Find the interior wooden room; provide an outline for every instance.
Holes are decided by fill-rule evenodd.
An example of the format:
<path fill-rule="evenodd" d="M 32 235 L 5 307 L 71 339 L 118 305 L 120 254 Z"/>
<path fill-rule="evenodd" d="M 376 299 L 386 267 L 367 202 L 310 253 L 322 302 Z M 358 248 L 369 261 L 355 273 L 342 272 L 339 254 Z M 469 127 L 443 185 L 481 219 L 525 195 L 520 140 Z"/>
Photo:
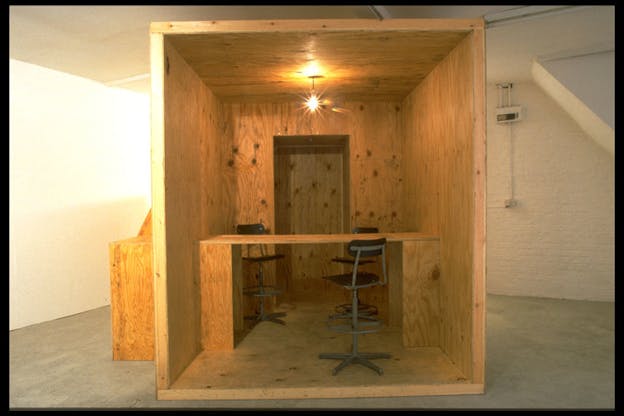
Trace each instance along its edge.
<path fill-rule="evenodd" d="M 482 393 L 484 388 L 485 310 L 485 90 L 484 26 L 481 19 L 414 19 L 314 20 L 159 22 L 151 24 L 152 140 L 152 235 L 156 384 L 159 400 L 360 397 Z M 388 284 L 360 291 L 361 302 L 376 305 L 384 329 L 359 337 L 362 350 L 390 352 L 391 359 L 375 360 L 384 370 L 381 375 L 364 366 L 352 365 L 332 376 L 336 361 L 319 359 L 319 352 L 350 350 L 351 337 L 328 331 L 325 321 L 336 305 L 350 301 L 351 293 L 321 277 L 349 269 L 330 260 L 343 254 L 356 226 L 377 227 L 378 233 L 361 235 L 362 239 L 385 238 Z M 257 299 L 244 294 L 245 288 L 256 283 L 255 265 L 242 260 L 259 243 L 283 257 L 266 268 L 265 280 L 282 291 L 267 300 L 266 310 L 285 312 L 285 325 L 244 319 L 257 310 Z M 268 235 L 238 235 L 237 224 L 263 223 Z M 320 107 L 314 112 L 301 105 L 312 89 L 320 95 Z M 314 63 L 317 73 L 305 72 Z M 365 266 L 379 272 L 379 264 Z"/>

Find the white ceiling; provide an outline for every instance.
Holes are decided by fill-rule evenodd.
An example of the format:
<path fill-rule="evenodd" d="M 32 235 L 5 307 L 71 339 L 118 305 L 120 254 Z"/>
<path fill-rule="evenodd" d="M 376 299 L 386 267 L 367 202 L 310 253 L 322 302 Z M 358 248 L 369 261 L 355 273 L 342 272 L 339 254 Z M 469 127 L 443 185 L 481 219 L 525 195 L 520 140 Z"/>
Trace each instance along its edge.
<path fill-rule="evenodd" d="M 353 18 L 472 18 L 485 17 L 487 23 L 486 36 L 487 82 L 517 82 L 530 79 L 531 59 L 563 57 L 615 49 L 615 6 L 392 6 L 349 6 L 11 6 L 9 10 L 9 54 L 11 58 L 95 80 L 107 84 L 144 92 L 149 92 L 149 24 L 153 21 L 194 21 L 211 20 Z M 518 19 L 510 14 L 534 13 L 545 12 Z"/>

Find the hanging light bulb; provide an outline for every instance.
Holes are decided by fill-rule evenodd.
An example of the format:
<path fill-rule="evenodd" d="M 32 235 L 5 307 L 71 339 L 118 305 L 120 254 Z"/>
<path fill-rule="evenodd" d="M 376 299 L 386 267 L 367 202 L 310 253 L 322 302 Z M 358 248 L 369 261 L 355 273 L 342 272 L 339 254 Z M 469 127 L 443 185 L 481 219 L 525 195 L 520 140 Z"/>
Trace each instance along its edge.
<path fill-rule="evenodd" d="M 311 112 L 315 112 L 320 109 L 321 105 L 321 95 L 316 93 L 314 85 L 314 79 L 322 76 L 317 75 L 308 77 L 312 79 L 312 87 L 309 96 L 305 100 L 305 107 Z"/>
<path fill-rule="evenodd" d="M 306 106 L 311 112 L 315 112 L 319 107 L 320 103 L 318 98 L 315 93 L 312 93 L 308 98 L 306 101 Z"/>

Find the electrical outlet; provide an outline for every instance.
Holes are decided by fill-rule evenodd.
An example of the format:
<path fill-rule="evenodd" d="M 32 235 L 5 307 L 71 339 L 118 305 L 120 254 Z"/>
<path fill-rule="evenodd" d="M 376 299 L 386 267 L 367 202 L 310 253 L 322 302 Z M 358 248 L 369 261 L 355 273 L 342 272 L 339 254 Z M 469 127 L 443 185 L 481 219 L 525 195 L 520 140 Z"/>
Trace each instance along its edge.
<path fill-rule="evenodd" d="M 508 208 L 517 206 L 517 200 L 513 199 L 508 199 L 504 201 L 505 204 L 505 208 Z"/>

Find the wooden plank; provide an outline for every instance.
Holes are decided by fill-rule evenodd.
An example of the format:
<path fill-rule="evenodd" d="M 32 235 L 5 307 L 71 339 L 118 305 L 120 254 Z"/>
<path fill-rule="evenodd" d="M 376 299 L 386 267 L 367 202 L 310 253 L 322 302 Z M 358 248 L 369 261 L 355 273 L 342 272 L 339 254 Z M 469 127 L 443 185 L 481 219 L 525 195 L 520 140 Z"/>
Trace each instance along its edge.
<path fill-rule="evenodd" d="M 236 343 L 238 338 L 242 337 L 246 329 L 244 322 L 244 312 L 243 301 L 244 303 L 243 291 L 242 258 L 242 247 L 239 245 L 231 245 L 231 259 L 232 263 L 231 267 L 232 273 L 232 292 L 233 314 L 233 322 L 235 338 L 234 342 Z"/>
<path fill-rule="evenodd" d="M 287 326 L 267 324 L 258 325 L 236 349 L 227 351 L 203 351 L 174 383 L 169 392 L 159 392 L 163 397 L 183 399 L 201 397 L 205 399 L 234 398 L 236 393 L 249 399 L 299 397 L 315 398 L 320 397 L 361 397 L 400 396 L 418 394 L 450 394 L 454 392 L 475 392 L 477 387 L 470 382 L 439 347 L 403 347 L 400 328 L 384 328 L 378 332 L 360 336 L 360 350 L 367 352 L 389 352 L 393 359 L 374 361 L 384 369 L 383 377 L 363 366 L 355 365 L 347 367 L 337 377 L 331 376 L 331 369 L 339 363 L 333 360 L 319 360 L 318 353 L 349 351 L 351 347 L 351 337 L 347 334 L 341 335 L 331 332 L 326 325 L 327 312 L 333 310 L 333 304 L 318 299 L 312 302 L 300 302 L 287 314 Z"/>
<path fill-rule="evenodd" d="M 403 158 L 410 160 L 410 169 L 405 170 L 405 211 L 414 213 L 411 217 L 406 217 L 406 228 L 440 235 L 440 271 L 443 278 L 440 282 L 440 346 L 469 378 L 472 373 L 473 278 L 474 210 L 474 172 L 473 167 L 474 101 L 474 68 L 472 38 L 468 36 L 448 55 L 408 97 L 403 105 L 405 109 L 405 145 Z"/>
<path fill-rule="evenodd" d="M 150 208 L 143 222 L 139 231 L 138 236 L 143 237 L 147 237 L 151 238 L 152 234 L 152 218 L 151 214 L 152 212 Z"/>
<path fill-rule="evenodd" d="M 198 353 L 200 348 L 200 326 L 201 314 L 200 295 L 197 288 L 199 278 L 193 255 L 196 241 L 206 234 L 225 232 L 224 220 L 229 217 L 230 206 L 223 203 L 221 178 L 214 173 L 220 171 L 222 160 L 224 125 L 222 104 L 206 86 L 175 48 L 165 39 L 164 59 L 165 63 L 165 139 L 167 151 L 165 155 L 165 201 L 167 221 L 167 291 L 169 338 L 169 365 L 172 378 L 176 377 Z"/>
<path fill-rule="evenodd" d="M 326 89 L 332 97 L 350 101 L 398 101 L 408 95 L 470 30 L 466 28 L 458 30 L 449 29 L 423 30 L 414 29 L 394 30 L 391 22 L 369 21 L 366 28 L 349 30 L 335 26 L 335 20 L 330 23 L 333 29 L 311 30 L 304 28 L 305 21 L 298 21 L 298 30 L 279 30 L 287 21 L 276 22 L 271 31 L 243 30 L 208 31 L 191 33 L 177 33 L 167 37 L 197 74 L 216 95 L 225 99 L 241 101 L 256 100 L 261 97 L 266 101 L 293 101 L 310 88 L 311 83 L 304 70 L 312 55 L 319 66 L 323 78 L 318 79 L 316 85 L 319 90 Z M 205 22 L 210 29 L 216 27 L 213 23 Z"/>
<path fill-rule="evenodd" d="M 363 19 L 315 19 L 311 20 L 297 19 L 281 19 L 277 20 L 236 20 L 202 21 L 164 22 L 150 22 L 150 33 L 177 34 L 200 33 L 241 32 L 262 32 L 335 31 L 379 31 L 394 30 L 399 31 L 404 30 L 427 31 L 466 31 L 485 26 L 482 19 L 387 19 L 383 20 Z"/>
<path fill-rule="evenodd" d="M 198 242 L 201 244 L 305 244 L 328 243 L 345 243 L 354 239 L 354 234 L 350 233 L 342 233 L 340 234 L 311 234 L 291 235 L 287 234 L 255 235 L 219 235 L 209 236 Z M 431 233 L 411 232 L 381 232 L 372 234 L 357 234 L 357 239 L 367 239 L 386 238 L 388 242 L 415 241 L 424 241 L 439 240 L 439 237 Z"/>
<path fill-rule="evenodd" d="M 153 193 L 161 205 L 157 217 L 155 203 L 153 209 L 154 245 L 158 244 L 160 250 L 159 257 L 166 269 L 166 277 L 162 286 L 162 297 L 158 303 L 165 309 L 161 332 L 166 335 L 162 348 L 167 351 L 160 368 L 165 367 L 162 382 L 167 383 L 176 377 L 198 353 L 200 346 L 200 295 L 197 289 L 199 279 L 195 255 L 194 244 L 205 234 L 225 232 L 224 220 L 228 217 L 229 207 L 222 202 L 222 177 L 219 173 L 222 160 L 221 135 L 224 130 L 222 107 L 219 101 L 197 76 L 166 38 L 153 60 L 161 62 L 154 64 L 161 73 L 159 77 L 161 84 L 153 97 L 159 104 L 158 113 L 164 122 L 154 133 L 156 153 L 160 160 L 153 162 L 158 189 Z M 156 234 L 156 219 L 162 221 L 157 227 L 164 227 L 160 234 Z"/>
<path fill-rule="evenodd" d="M 201 308 L 192 256 L 195 240 L 203 250 L 204 238 L 216 247 L 241 243 L 233 235 L 214 240 L 212 236 L 231 232 L 235 223 L 260 220 L 271 227 L 275 226 L 275 208 L 272 136 L 283 134 L 348 134 L 351 156 L 371 149 L 371 156 L 364 162 L 350 159 L 350 208 L 354 225 L 361 225 L 367 211 L 383 231 L 423 231 L 416 243 L 436 241 L 440 234 L 444 243 L 440 248 L 440 315 L 444 324 L 440 329 L 440 347 L 456 365 L 460 384 L 483 390 L 479 367 L 483 362 L 484 347 L 476 337 L 484 334 L 484 283 L 477 280 L 486 271 L 477 245 L 484 244 L 485 226 L 473 221 L 485 187 L 473 174 L 486 157 L 474 148 L 479 126 L 479 88 L 471 86 L 481 69 L 475 63 L 474 37 L 464 37 L 474 28 L 484 29 L 482 20 L 469 21 L 398 21 L 391 19 L 382 23 L 369 19 L 358 22 L 328 21 L 325 27 L 316 26 L 320 21 L 234 22 L 197 22 L 152 25 L 152 174 L 155 300 L 156 306 L 156 371 L 158 396 L 177 391 L 178 376 L 193 360 L 201 333 Z M 277 58 L 274 73 L 296 70 L 285 55 L 269 54 L 254 41 L 277 46 L 292 45 L 295 54 L 301 54 L 301 40 L 319 39 L 334 50 L 326 57 L 341 57 L 340 46 L 360 70 L 364 58 L 347 51 L 355 49 L 366 50 L 355 32 L 364 32 L 365 38 L 381 50 L 390 45 L 419 44 L 422 61 L 410 61 L 408 67 L 383 80 L 376 66 L 355 81 L 371 93 L 361 90 L 343 103 L 344 114 L 328 113 L 310 117 L 289 97 L 307 90 L 307 80 L 268 75 L 263 68 L 243 64 L 236 68 L 219 58 L 232 56 L 222 50 L 260 52 Z M 334 67 L 335 78 L 326 77 L 334 92 L 347 93 L 349 70 Z M 200 52 L 196 42 L 225 42 L 205 56 Z M 407 381 L 401 384 L 421 391 L 432 383 Z M 407 32 L 420 26 L 421 33 L 403 36 L 392 32 L 403 26 Z M 385 172 L 389 166 L 395 166 L 391 175 L 370 176 L 371 169 Z M 259 394 L 293 394 L 274 386 Z M 247 393 L 238 388 L 212 391 L 213 397 L 230 392 Z M 384 69 L 388 75 L 407 62 L 397 54 L 398 66 Z M 403 103 L 399 85 L 406 86 L 412 92 Z M 306 244 L 306 239 L 285 238 L 284 244 Z M 186 36 L 186 34 L 222 33 L 214 38 Z M 448 380 L 437 390 L 454 389 L 454 384 Z M 378 132 L 390 135 L 390 141 L 383 145 Z M 325 394 L 352 394 L 323 388 Z M 264 36 L 261 32 L 269 28 L 277 37 Z M 264 62 L 244 56 L 240 62 Z M 322 242 L 341 242 L 340 238 L 323 238 Z M 271 103 L 277 96 L 292 102 Z M 202 385 L 198 394 L 212 394 Z M 392 385 L 387 395 L 400 394 Z M 411 83 L 419 76 L 425 77 L 421 84 Z M 380 100 L 384 103 L 369 105 L 368 100 Z M 249 102 L 261 96 L 264 102 Z M 398 186 L 383 186 L 395 180 Z M 291 89 L 278 91 L 279 84 Z M 230 100 L 223 106 L 218 98 Z M 240 189 L 253 189 L 248 195 Z M 396 316 L 396 308 L 387 313 Z M 305 386 L 297 392 L 305 394 Z"/>
<path fill-rule="evenodd" d="M 438 396 L 455 395 L 480 394 L 484 393 L 484 384 L 462 383 L 448 384 L 430 384 L 372 385 L 339 388 L 333 387 L 306 387 L 300 388 L 278 387 L 270 389 L 265 388 L 243 389 L 238 388 L 218 390 L 206 389 L 181 389 L 159 390 L 157 394 L 158 400 L 247 400 L 270 399 L 291 399 L 312 398 L 316 399 L 347 398 L 380 397 Z"/>
<path fill-rule="evenodd" d="M 439 297 L 440 279 L 440 246 L 439 241 L 405 241 L 402 245 L 403 275 L 402 284 L 403 291 L 402 306 L 403 317 L 402 326 L 403 346 L 410 347 L 440 346 L 440 301 Z"/>
<path fill-rule="evenodd" d="M 401 327 L 403 323 L 403 277 L 402 242 L 389 242 L 386 249 L 387 257 L 388 291 L 388 313 L 387 324 L 392 327 Z"/>
<path fill-rule="evenodd" d="M 403 197 L 402 160 L 402 144 L 401 105 L 393 103 L 365 103 L 361 102 L 350 105 L 350 147 L 351 226 L 373 226 L 384 232 L 404 231 L 402 203 Z"/>
<path fill-rule="evenodd" d="M 329 147 L 315 143 L 305 145 L 300 141 L 300 145 L 295 147 L 290 145 L 286 148 L 278 144 L 275 156 L 275 182 L 282 185 L 275 192 L 276 219 L 283 222 L 277 232 L 284 234 L 341 233 L 345 227 L 342 221 L 345 217 L 344 210 L 348 210 L 348 195 L 343 195 L 343 184 L 344 180 L 343 159 L 344 146 L 333 146 Z M 341 268 L 331 262 L 331 258 L 342 254 L 342 245 L 326 245 L 301 245 L 290 247 L 289 256 L 282 261 L 291 263 L 287 284 L 293 300 L 318 297 L 319 293 L 327 294 L 337 292 L 330 287 L 331 283 L 321 279 L 322 276 L 339 273 Z"/>
<path fill-rule="evenodd" d="M 311 116 L 303 111 L 298 104 L 248 103 L 229 103 L 225 105 L 232 141 L 232 147 L 222 165 L 232 189 L 245 190 L 232 195 L 231 201 L 235 211 L 232 227 L 237 223 L 261 222 L 270 229 L 278 229 L 280 233 L 297 233 L 314 231 L 303 227 L 323 227 L 326 222 L 330 227 L 316 231 L 325 233 L 349 230 L 355 225 L 374 225 L 385 231 L 399 231 L 402 223 L 400 151 L 401 145 L 401 113 L 397 103 L 356 103 L 345 103 L 346 113 L 325 112 Z M 295 276 L 284 285 L 300 296 L 316 296 L 335 292 L 326 282 L 315 280 L 332 269 L 328 261 L 334 254 L 335 247 L 290 247 L 288 259 L 295 259 L 295 264 L 281 265 L 280 276 Z M 345 152 L 341 160 L 328 147 L 318 151 L 313 158 L 291 149 L 286 161 L 286 154 L 278 154 L 274 163 L 275 141 L 280 146 L 291 144 L 295 135 L 316 145 L 339 145 L 343 144 L 327 137 L 345 137 Z M 340 183 L 330 183 L 337 175 L 328 175 L 327 165 L 342 169 L 344 181 Z M 379 298 L 383 304 L 387 304 L 387 295 L 379 290 L 372 290 L 363 297 Z M 334 207 L 342 207 L 342 214 L 323 214 Z M 288 169 L 288 184 L 279 170 Z M 278 205 L 285 199 L 291 203 L 291 207 Z M 290 165 L 299 166 L 298 170 L 290 172 Z M 388 141 L 379 141 L 380 131 Z M 348 196 L 348 202 L 340 203 L 343 198 Z M 280 300 L 285 300 L 290 294 L 286 293 Z M 287 191 L 292 198 L 283 198 Z M 292 212 L 287 217 L 280 212 Z M 336 294 L 341 300 L 344 294 Z"/>
<path fill-rule="evenodd" d="M 401 124 L 402 115 L 400 105 L 396 103 L 369 103 L 354 102 L 345 104 L 346 113 L 327 112 L 311 116 L 300 109 L 298 104 L 227 104 L 233 141 L 231 153 L 223 166 L 234 189 L 244 189 L 249 191 L 237 193 L 232 199 L 236 212 L 233 223 L 262 222 L 269 228 L 274 228 L 275 204 L 274 188 L 276 180 L 273 159 L 273 138 L 285 135 L 334 135 L 338 133 L 349 137 L 349 161 L 343 161 L 343 170 L 348 167 L 348 183 L 342 186 L 350 196 L 349 205 L 350 224 L 345 227 L 349 231 L 354 225 L 373 225 L 384 231 L 403 231 L 402 216 Z M 385 140 L 379 140 L 380 134 Z"/>
<path fill-rule="evenodd" d="M 486 155 L 486 112 L 485 47 L 485 34 L 483 28 L 475 28 L 472 34 L 472 42 L 474 69 L 473 93 L 474 105 L 474 127 L 473 138 L 474 142 L 473 153 L 474 202 L 473 261 L 473 291 L 472 368 L 472 382 L 485 384 L 485 356 L 486 296 L 486 274 L 485 270 L 486 258 Z"/>
<path fill-rule="evenodd" d="M 204 350 L 230 350 L 234 348 L 234 311 L 232 245 L 200 245 L 200 281 L 201 303 L 201 345 Z"/>
<path fill-rule="evenodd" d="M 201 201 L 201 190 L 200 139 L 208 133 L 204 119 L 206 88 L 165 38 L 164 52 L 165 66 L 165 180 L 166 229 L 167 283 L 166 287 L 168 308 L 169 364 L 172 379 L 176 378 L 198 353 L 200 344 L 199 333 L 200 324 L 199 295 L 194 274 L 193 250 L 194 240 L 200 235 L 203 216 Z"/>
<path fill-rule="evenodd" d="M 152 241 L 142 238 L 110 243 L 109 248 L 111 299 L 111 318 L 113 353 L 113 360 L 154 360 L 154 306 L 152 260 Z"/>
<path fill-rule="evenodd" d="M 165 66 L 164 39 L 161 34 L 150 34 L 151 95 L 151 151 L 152 217 L 153 263 L 154 283 L 155 321 L 155 349 L 156 389 L 165 389 L 170 386 L 171 378 L 169 363 L 169 353 L 167 287 L 167 267 L 165 213 L 165 125 L 164 80 Z"/>

